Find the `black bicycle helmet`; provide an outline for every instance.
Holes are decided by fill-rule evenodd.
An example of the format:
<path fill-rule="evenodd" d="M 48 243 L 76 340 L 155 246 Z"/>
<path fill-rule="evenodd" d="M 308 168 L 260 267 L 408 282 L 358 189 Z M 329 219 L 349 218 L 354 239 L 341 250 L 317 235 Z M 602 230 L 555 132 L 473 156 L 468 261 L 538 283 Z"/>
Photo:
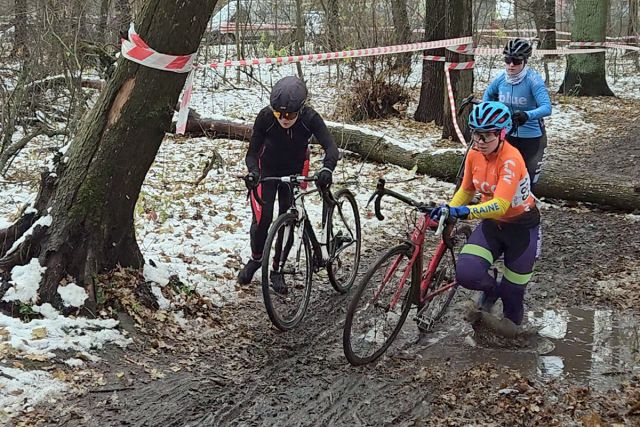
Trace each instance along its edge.
<path fill-rule="evenodd" d="M 296 112 L 302 108 L 307 98 L 308 92 L 304 83 L 298 78 L 294 76 L 287 76 L 276 82 L 271 92 L 270 99 L 270 105 L 273 110 L 281 113 Z"/>
<path fill-rule="evenodd" d="M 532 52 L 532 46 L 529 41 L 524 39 L 517 38 L 509 41 L 506 45 L 503 51 L 504 56 L 522 60 L 527 60 L 531 56 Z"/>

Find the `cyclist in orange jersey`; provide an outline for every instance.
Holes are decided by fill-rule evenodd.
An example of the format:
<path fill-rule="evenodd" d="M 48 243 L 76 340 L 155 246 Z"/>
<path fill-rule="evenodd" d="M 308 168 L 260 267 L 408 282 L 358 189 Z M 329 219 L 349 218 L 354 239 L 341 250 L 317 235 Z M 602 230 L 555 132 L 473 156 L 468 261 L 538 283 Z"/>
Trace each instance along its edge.
<path fill-rule="evenodd" d="M 523 302 L 526 286 L 532 275 L 534 264 L 539 252 L 539 234 L 540 214 L 530 190 L 530 178 L 524 161 L 520 152 L 506 141 L 505 136 L 512 123 L 511 112 L 503 103 L 488 101 L 476 105 L 469 116 L 469 124 L 472 131 L 473 148 L 466 159 L 462 184 L 449 204 L 450 216 L 465 219 L 482 219 L 460 252 L 456 270 L 456 277 L 459 284 L 466 288 L 483 292 L 478 305 L 480 309 L 489 311 L 499 298 L 503 301 L 503 316 L 517 325 L 522 323 L 524 312 Z M 504 258 L 504 272 L 500 282 L 489 273 L 489 269 L 502 254 Z M 481 194 L 480 204 L 468 205 L 477 193 Z M 440 215 L 441 208 L 436 208 L 431 217 L 437 219 Z"/>

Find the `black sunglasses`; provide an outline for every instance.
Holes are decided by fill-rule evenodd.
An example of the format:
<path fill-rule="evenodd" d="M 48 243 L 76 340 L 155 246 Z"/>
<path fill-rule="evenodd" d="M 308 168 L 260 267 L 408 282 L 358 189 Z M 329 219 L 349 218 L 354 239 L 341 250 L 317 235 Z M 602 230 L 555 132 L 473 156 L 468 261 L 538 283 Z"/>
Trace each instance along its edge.
<path fill-rule="evenodd" d="M 516 58 L 507 56 L 505 56 L 504 59 L 505 64 L 508 64 L 506 65 L 513 63 L 513 65 L 520 65 L 523 63 L 523 59 Z"/>

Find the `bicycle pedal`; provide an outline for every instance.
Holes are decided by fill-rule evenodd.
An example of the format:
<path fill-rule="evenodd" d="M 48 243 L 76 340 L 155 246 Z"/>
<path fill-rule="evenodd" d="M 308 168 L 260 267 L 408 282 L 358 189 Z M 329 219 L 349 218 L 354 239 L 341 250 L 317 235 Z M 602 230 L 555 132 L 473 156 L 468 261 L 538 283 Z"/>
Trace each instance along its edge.
<path fill-rule="evenodd" d="M 423 331 L 430 331 L 433 326 L 435 322 L 431 317 L 426 317 L 424 318 L 421 316 L 416 315 L 413 320 L 416 322 L 418 328 Z"/>

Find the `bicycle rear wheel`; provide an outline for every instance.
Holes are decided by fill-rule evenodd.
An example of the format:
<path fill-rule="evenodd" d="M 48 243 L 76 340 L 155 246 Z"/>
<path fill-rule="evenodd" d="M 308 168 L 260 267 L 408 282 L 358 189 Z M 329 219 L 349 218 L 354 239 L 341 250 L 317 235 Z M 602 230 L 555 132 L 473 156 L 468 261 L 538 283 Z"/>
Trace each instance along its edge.
<path fill-rule="evenodd" d="M 353 365 L 361 365 L 372 362 L 381 356 L 391 344 L 401 329 L 411 308 L 414 293 L 420 277 L 420 270 L 418 264 L 409 265 L 412 253 L 412 247 L 408 244 L 402 244 L 392 248 L 382 255 L 376 263 L 370 268 L 362 279 L 356 293 L 348 307 L 343 334 L 343 347 L 346 358 Z M 403 275 L 405 280 L 402 284 Z"/>
<path fill-rule="evenodd" d="M 439 289 L 451 284 L 455 281 L 455 273 L 457 257 L 461 249 L 467 241 L 472 231 L 470 226 L 465 225 L 456 225 L 451 235 L 451 240 L 453 244 L 452 249 L 447 249 L 439 261 L 437 268 L 427 288 L 427 295 L 431 294 Z M 457 290 L 457 284 L 448 290 L 441 292 L 426 300 L 416 315 L 416 319 L 418 327 L 422 332 L 426 332 L 430 331 L 435 323 L 441 320 L 451 303 Z"/>
<path fill-rule="evenodd" d="M 354 195 L 348 189 L 341 189 L 334 196 L 337 203 L 331 210 L 328 221 L 329 241 L 329 261 L 327 268 L 329 280 L 334 289 L 341 293 L 347 292 L 353 284 L 356 278 L 360 261 L 361 241 L 361 233 L 360 220 L 358 208 Z"/>
<path fill-rule="evenodd" d="M 307 308 L 311 292 L 311 285 L 313 268 L 310 243 L 307 236 L 303 231 L 304 223 L 299 223 L 295 214 L 291 213 L 285 213 L 277 218 L 270 228 L 264 248 L 262 266 L 262 289 L 266 310 L 271 321 L 279 330 L 284 331 L 290 330 L 299 324 L 303 318 Z"/>

